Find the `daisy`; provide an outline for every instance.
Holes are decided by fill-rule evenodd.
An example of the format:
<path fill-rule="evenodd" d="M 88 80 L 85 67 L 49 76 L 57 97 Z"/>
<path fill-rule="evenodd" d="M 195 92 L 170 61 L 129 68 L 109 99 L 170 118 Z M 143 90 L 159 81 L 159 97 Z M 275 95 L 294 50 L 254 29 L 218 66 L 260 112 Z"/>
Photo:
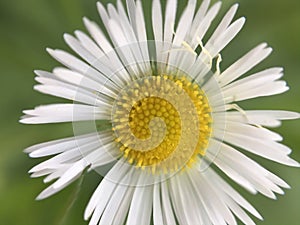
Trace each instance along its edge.
<path fill-rule="evenodd" d="M 220 68 L 222 50 L 239 32 L 246 21 L 243 17 L 233 21 L 238 5 L 233 5 L 223 18 L 206 43 L 202 41 L 222 5 L 219 1 L 210 7 L 210 0 L 204 0 L 198 9 L 196 0 L 190 0 L 176 23 L 177 0 L 167 0 L 164 14 L 160 0 L 152 0 L 152 29 L 147 32 L 141 1 L 127 0 L 126 7 L 118 0 L 115 7 L 109 3 L 106 9 L 99 1 L 97 7 L 108 36 L 94 21 L 84 18 L 84 23 L 90 36 L 80 31 L 75 31 L 75 36 L 64 34 L 65 41 L 78 56 L 74 56 L 64 51 L 47 49 L 48 53 L 65 67 L 55 68 L 52 72 L 36 71 L 36 91 L 74 101 L 69 103 L 40 106 L 32 110 L 25 110 L 21 123 L 34 124 L 73 122 L 74 137 L 38 144 L 25 150 L 32 158 L 51 157 L 31 169 L 32 177 L 46 176 L 44 182 L 53 182 L 36 199 L 44 199 L 60 191 L 79 177 L 86 170 L 97 170 L 104 178 L 96 189 L 85 210 L 84 217 L 91 224 L 151 224 L 199 224 L 208 225 L 237 224 L 236 218 L 247 224 L 254 224 L 249 214 L 261 219 L 261 215 L 236 191 L 222 177 L 227 176 L 253 194 L 260 193 L 270 198 L 276 199 L 276 193 L 283 194 L 283 188 L 290 188 L 286 182 L 242 153 L 247 152 L 288 166 L 299 167 L 299 163 L 290 158 L 291 149 L 280 143 L 283 137 L 266 128 L 279 126 L 282 120 L 299 118 L 299 113 L 277 110 L 245 110 L 238 106 L 239 101 L 282 93 L 288 90 L 287 83 L 279 79 L 283 76 L 283 69 L 274 67 L 253 74 L 249 71 L 269 55 L 272 49 L 263 43 L 254 48 L 222 72 Z M 153 31 L 154 41 L 148 41 L 148 35 Z"/>

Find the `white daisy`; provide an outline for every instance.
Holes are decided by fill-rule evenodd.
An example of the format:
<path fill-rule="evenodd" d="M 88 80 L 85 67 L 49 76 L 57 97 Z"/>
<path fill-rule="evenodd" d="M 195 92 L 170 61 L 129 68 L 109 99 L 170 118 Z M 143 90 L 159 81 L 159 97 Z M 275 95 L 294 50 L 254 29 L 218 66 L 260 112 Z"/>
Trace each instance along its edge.
<path fill-rule="evenodd" d="M 282 188 L 290 188 L 287 183 L 242 153 L 246 151 L 285 165 L 299 167 L 299 163 L 288 157 L 292 150 L 280 143 L 283 137 L 264 127 L 278 127 L 281 120 L 300 118 L 298 113 L 275 110 L 243 110 L 237 105 L 239 101 L 282 93 L 288 90 L 285 81 L 279 80 L 283 75 L 283 68 L 270 68 L 254 74 L 242 77 L 271 53 L 272 49 L 263 42 L 223 71 L 220 70 L 221 57 L 220 52 L 241 30 L 245 21 L 243 17 L 233 21 L 238 5 L 232 6 L 204 45 L 202 40 L 221 7 L 221 1 L 210 7 L 210 0 L 204 0 L 198 9 L 196 0 L 189 0 L 175 27 L 177 0 L 168 0 L 163 14 L 160 0 L 152 0 L 152 28 L 154 40 L 148 41 L 141 1 L 126 0 L 127 10 L 118 0 L 116 7 L 110 4 L 105 8 L 99 1 L 96 5 L 109 37 L 107 37 L 96 23 L 84 17 L 84 23 L 92 38 L 80 31 L 75 31 L 75 37 L 65 34 L 65 41 L 81 59 L 61 50 L 46 49 L 50 54 L 66 68 L 55 68 L 52 72 L 36 71 L 38 84 L 34 88 L 40 92 L 74 101 L 74 103 L 39 106 L 32 110 L 25 110 L 21 123 L 35 124 L 73 122 L 74 137 L 39 144 L 24 150 L 33 158 L 53 156 L 30 170 L 32 177 L 46 176 L 45 182 L 55 181 L 36 198 L 43 199 L 56 193 L 78 178 L 86 168 L 97 171 L 104 177 L 91 198 L 84 215 L 89 224 L 151 224 L 199 224 L 208 225 L 237 224 L 235 216 L 245 224 L 254 224 L 248 213 L 262 220 L 261 215 L 218 174 L 225 174 L 234 181 L 254 194 L 259 192 L 268 197 L 276 199 L 275 193 L 284 194 Z M 81 121 L 85 121 L 90 131 L 83 134 Z"/>

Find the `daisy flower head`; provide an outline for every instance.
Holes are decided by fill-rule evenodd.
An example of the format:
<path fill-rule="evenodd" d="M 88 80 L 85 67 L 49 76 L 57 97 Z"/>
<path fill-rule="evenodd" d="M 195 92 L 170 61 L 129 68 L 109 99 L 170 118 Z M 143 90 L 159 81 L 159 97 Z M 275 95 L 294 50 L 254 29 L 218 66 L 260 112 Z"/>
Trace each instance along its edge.
<path fill-rule="evenodd" d="M 197 0 L 189 0 L 182 14 L 177 14 L 177 0 L 168 0 L 163 8 L 161 0 L 152 0 L 151 29 L 147 30 L 141 0 L 127 0 L 125 5 L 117 0 L 116 5 L 96 3 L 105 30 L 87 18 L 83 19 L 88 35 L 81 31 L 75 31 L 75 36 L 64 34 L 65 41 L 77 56 L 61 50 L 46 49 L 50 55 L 63 65 L 50 72 L 36 70 L 36 91 L 70 100 L 70 103 L 52 104 L 25 111 L 21 123 L 37 124 L 69 122 L 73 124 L 74 136 L 35 145 L 25 150 L 32 158 L 51 157 L 29 170 L 33 177 L 46 176 L 44 182 L 53 182 L 36 198 L 44 199 L 58 192 L 77 179 L 86 170 L 95 170 L 103 177 L 87 205 L 84 217 L 91 224 L 167 224 L 197 224 L 208 225 L 237 224 L 236 218 L 247 224 L 254 224 L 249 214 L 261 219 L 261 215 L 236 191 L 222 177 L 227 176 L 253 194 L 260 193 L 270 198 L 276 199 L 275 193 L 283 194 L 283 188 L 290 188 L 286 182 L 247 156 L 242 152 L 247 152 L 288 166 L 299 167 L 299 163 L 289 157 L 292 149 L 280 143 L 282 136 L 266 128 L 279 126 L 283 120 L 300 118 L 298 113 L 279 110 L 244 110 L 237 104 L 244 100 L 283 93 L 288 90 L 287 83 L 279 79 L 283 76 L 283 69 L 276 67 L 267 69 L 249 75 L 249 71 L 269 55 L 272 49 L 263 43 L 254 48 L 222 72 L 220 68 L 222 50 L 239 33 L 245 22 L 245 18 L 234 19 L 238 4 L 231 7 L 206 42 L 202 41 L 221 7 L 221 1 L 211 5 L 210 0 L 204 0 L 198 8 Z M 148 37 L 152 31 L 153 41 Z"/>

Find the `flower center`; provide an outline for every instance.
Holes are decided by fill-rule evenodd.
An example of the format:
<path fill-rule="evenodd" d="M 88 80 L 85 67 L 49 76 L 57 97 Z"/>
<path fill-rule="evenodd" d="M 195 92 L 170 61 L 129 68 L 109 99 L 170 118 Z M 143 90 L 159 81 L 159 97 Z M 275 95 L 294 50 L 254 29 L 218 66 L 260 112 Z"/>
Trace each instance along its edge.
<path fill-rule="evenodd" d="M 204 92 L 186 76 L 177 76 L 163 75 L 161 76 L 150 76 L 135 81 L 125 87 L 120 93 L 114 105 L 112 116 L 113 128 L 116 136 L 116 140 L 120 145 L 120 150 L 129 163 L 134 164 L 140 168 L 149 168 L 153 173 L 159 171 L 168 172 L 172 172 L 185 167 L 190 167 L 200 158 L 197 156 L 204 156 L 211 133 L 211 110 Z"/>

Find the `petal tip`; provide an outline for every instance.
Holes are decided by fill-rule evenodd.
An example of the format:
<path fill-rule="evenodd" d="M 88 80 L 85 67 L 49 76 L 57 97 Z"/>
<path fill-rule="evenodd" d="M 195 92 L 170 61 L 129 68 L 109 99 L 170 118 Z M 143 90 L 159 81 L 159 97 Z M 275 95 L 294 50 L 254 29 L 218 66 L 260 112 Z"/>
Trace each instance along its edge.
<path fill-rule="evenodd" d="M 68 39 L 72 37 L 69 33 L 64 33 L 63 35 L 64 39 Z"/>
<path fill-rule="evenodd" d="M 85 15 L 82 19 L 84 23 L 90 21 Z"/>
<path fill-rule="evenodd" d="M 45 199 L 46 198 L 43 194 L 43 191 L 42 193 L 38 195 L 35 199 L 36 201 L 40 201 Z"/>
<path fill-rule="evenodd" d="M 50 55 L 54 55 L 55 51 L 54 49 L 47 47 L 46 50 Z"/>

